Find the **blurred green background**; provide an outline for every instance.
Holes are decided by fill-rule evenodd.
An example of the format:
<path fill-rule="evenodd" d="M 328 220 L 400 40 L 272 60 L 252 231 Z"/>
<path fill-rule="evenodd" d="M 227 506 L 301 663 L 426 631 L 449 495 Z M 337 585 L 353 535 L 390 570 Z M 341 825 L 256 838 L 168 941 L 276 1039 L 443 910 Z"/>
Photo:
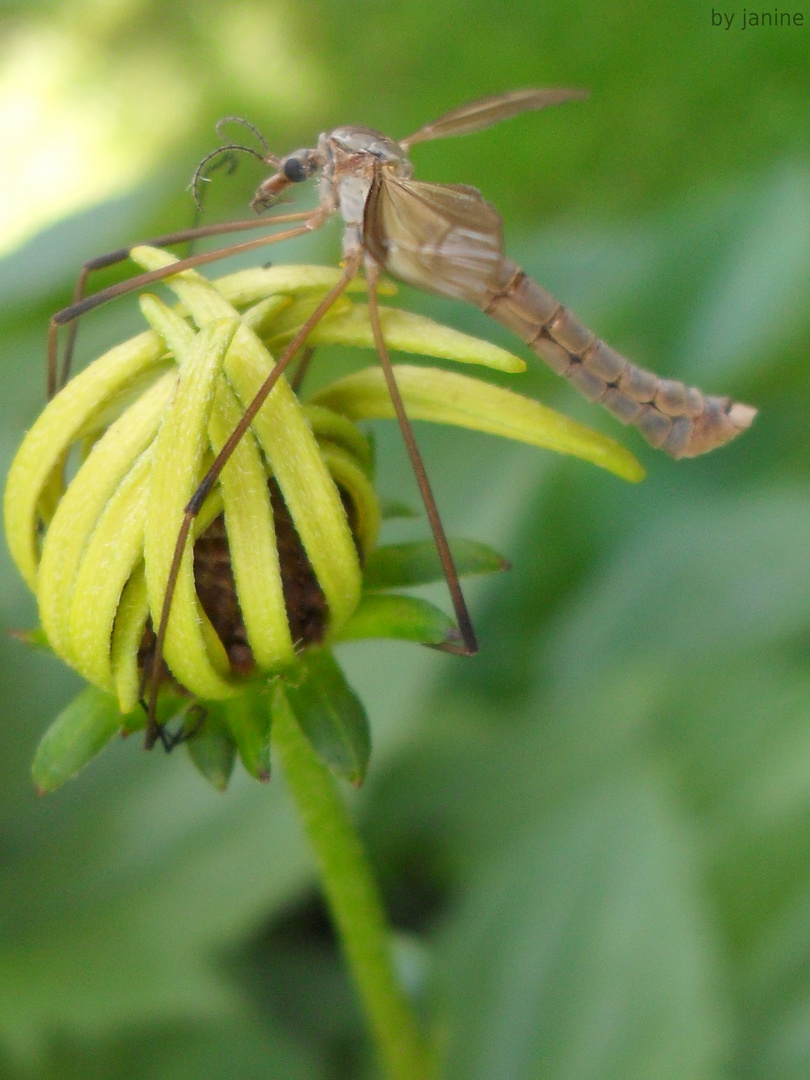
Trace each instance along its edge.
<path fill-rule="evenodd" d="M 648 466 L 648 480 L 635 488 L 584 464 L 462 432 L 418 429 L 449 533 L 489 541 L 513 562 L 510 574 L 468 587 L 483 649 L 471 662 L 391 643 L 344 647 L 339 656 L 371 715 L 375 746 L 369 780 L 355 802 L 399 935 L 403 961 L 439 1035 L 453 1080 L 707 1080 L 713 1078 L 792 1080 L 810 1076 L 810 500 L 810 8 L 792 0 L 775 10 L 804 14 L 803 26 L 741 28 L 742 4 L 596 0 L 414 0 L 398 3 L 107 0 L 0 3 L 0 333 L 2 453 L 8 461 L 43 400 L 46 319 L 68 302 L 78 266 L 88 257 L 192 222 L 188 182 L 200 157 L 218 144 L 212 126 L 222 115 L 248 116 L 282 155 L 339 123 L 365 123 L 401 138 L 458 103 L 521 85 L 584 85 L 592 98 L 518 119 L 479 135 L 415 148 L 418 177 L 477 185 L 504 215 L 508 252 L 602 335 L 637 362 L 761 407 L 754 429 L 731 446 L 696 462 L 670 462 L 536 365 L 510 384 L 623 439 Z M 266 788 L 238 776 L 224 797 L 209 789 L 182 753 L 145 755 L 135 740 L 118 744 L 54 798 L 34 797 L 28 767 L 39 736 L 79 683 L 61 664 L 3 635 L 0 639 L 0 1078 L 349 1078 L 375 1075 L 306 851 L 279 775 Z M 222 170 L 206 191 L 211 219 L 242 216 L 262 170 L 247 158 L 230 178 Z M 476 311 L 403 289 L 399 301 L 521 352 L 519 343 Z M 79 345 L 83 360 L 140 327 L 134 303 L 122 301 L 84 321 Z M 376 426 L 382 494 L 417 501 L 396 432 Z M 6 556 L 1 570 L 3 627 L 31 627 L 35 608 Z M 339 227 L 268 258 L 335 262 Z M 715 12 L 735 15 L 729 30 L 712 24 Z"/>

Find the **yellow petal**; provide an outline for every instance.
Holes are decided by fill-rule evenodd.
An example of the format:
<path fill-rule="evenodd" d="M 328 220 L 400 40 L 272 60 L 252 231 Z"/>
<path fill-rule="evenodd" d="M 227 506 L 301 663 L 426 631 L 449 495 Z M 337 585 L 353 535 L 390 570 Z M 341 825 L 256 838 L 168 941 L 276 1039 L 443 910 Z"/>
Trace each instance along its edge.
<path fill-rule="evenodd" d="M 447 359 L 457 362 L 479 365 L 511 373 L 523 372 L 526 368 L 525 362 L 513 354 L 490 343 L 437 323 L 420 315 L 389 307 L 380 307 L 380 321 L 384 339 L 390 350 Z M 353 304 L 351 308 L 319 324 L 306 339 L 309 346 L 336 344 L 374 348 L 374 343 L 367 305 Z"/>
<path fill-rule="evenodd" d="M 148 597 L 142 561 L 132 575 L 121 595 L 113 630 L 111 648 L 111 670 L 121 712 L 126 715 L 138 707 L 141 695 L 141 674 L 138 663 L 138 655 L 149 613 Z"/>
<path fill-rule="evenodd" d="M 291 637 L 284 598 L 278 550 L 264 464 L 252 432 L 248 431 L 235 448 L 220 477 L 230 556 L 240 609 L 255 661 L 261 670 L 276 671 L 295 662 L 294 644 Z M 194 333 L 178 314 L 154 298 L 144 297 L 141 306 L 153 326 L 166 341 L 169 348 L 181 361 L 194 339 Z M 216 387 L 214 403 L 209 421 L 209 439 L 214 454 L 219 452 L 242 417 L 241 406 L 224 378 L 220 377 Z"/>
<path fill-rule="evenodd" d="M 215 320 L 196 336 L 188 361 L 183 367 L 173 398 L 165 414 L 156 442 L 144 546 L 149 605 L 158 623 L 166 587 L 186 504 L 197 487 L 204 455 L 208 447 L 208 426 L 217 384 L 226 354 L 239 323 L 236 319 Z M 193 575 L 192 542 L 188 537 L 181 563 L 167 626 L 164 654 L 166 662 L 180 683 L 199 697 L 218 700 L 236 692 L 223 676 L 229 671 L 228 658 L 198 602 Z"/>
<path fill-rule="evenodd" d="M 35 592 L 39 557 L 39 501 L 55 470 L 59 470 L 67 450 L 105 406 L 127 387 L 160 361 L 164 350 L 163 344 L 154 332 L 148 331 L 112 349 L 75 377 L 48 405 L 29 431 L 12 464 L 5 491 L 5 521 L 9 547 L 13 558 L 30 588 Z"/>
<path fill-rule="evenodd" d="M 286 380 L 280 379 L 254 420 L 252 428 L 270 464 L 328 605 L 331 625 L 340 626 L 360 600 L 361 574 L 356 549 L 338 492 L 320 454 L 317 443 L 296 397 Z M 260 341 L 246 326 L 240 324 L 228 355 L 226 373 L 244 408 L 251 402 L 275 362 Z M 166 281 L 191 312 L 198 325 L 204 325 L 212 319 L 234 314 L 234 310 L 207 280 L 193 271 L 185 271 Z M 165 252 L 149 248 L 136 248 L 132 254 L 146 268 L 168 265 L 175 260 Z"/>
<path fill-rule="evenodd" d="M 619 443 L 578 423 L 531 399 L 466 376 L 433 368 L 398 365 L 393 369 L 409 418 L 455 425 L 482 431 L 582 458 L 636 483 L 644 477 L 644 470 L 635 457 Z M 394 412 L 381 369 L 374 366 L 337 381 L 313 396 L 313 402 L 341 413 L 351 420 L 394 417 Z"/>
<path fill-rule="evenodd" d="M 68 618 L 67 659 L 87 679 L 103 689 L 114 690 L 114 680 L 110 658 L 113 628 L 122 593 L 136 566 L 142 561 L 144 536 L 150 493 L 150 482 L 154 445 L 141 455 L 108 502 L 85 549 L 75 580 Z"/>
<path fill-rule="evenodd" d="M 45 536 L 37 583 L 37 595 L 43 628 L 53 648 L 71 662 L 69 613 L 77 572 L 87 544 L 108 502 L 140 456 L 154 440 L 174 382 L 172 374 L 166 374 L 116 421 L 96 443 L 62 498 Z"/>
<path fill-rule="evenodd" d="M 356 534 L 363 552 L 367 555 L 375 546 L 380 526 L 380 513 L 379 504 L 373 486 L 366 473 L 358 463 L 355 457 L 337 444 L 321 443 L 321 454 L 336 482 L 348 493 L 356 514 Z"/>
<path fill-rule="evenodd" d="M 217 278 L 213 284 L 219 293 L 235 307 L 246 307 L 274 293 L 299 295 L 319 291 L 325 293 L 340 280 L 343 272 L 336 268 L 299 264 L 258 267 Z M 358 275 L 348 286 L 348 292 L 366 292 L 366 281 Z M 386 280 L 379 283 L 378 290 L 383 295 L 394 295 L 397 290 L 394 284 Z"/>

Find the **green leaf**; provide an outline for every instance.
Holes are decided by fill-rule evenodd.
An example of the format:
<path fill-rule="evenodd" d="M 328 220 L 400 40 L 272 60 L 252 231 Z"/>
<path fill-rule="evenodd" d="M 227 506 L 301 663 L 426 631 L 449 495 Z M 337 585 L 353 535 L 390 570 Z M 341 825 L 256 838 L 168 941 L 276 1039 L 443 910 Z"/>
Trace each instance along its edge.
<path fill-rule="evenodd" d="M 701 917 L 702 891 L 686 865 L 688 838 L 662 792 L 661 778 L 654 768 L 642 776 L 628 770 L 582 789 L 550 815 L 538 814 L 505 838 L 479 868 L 452 929 L 444 992 L 450 1006 L 449 1029 L 452 1033 L 445 1076 L 453 1080 L 651 1080 L 692 1080 L 720 1075 L 725 1014 L 715 990 L 712 961 Z"/>
<path fill-rule="evenodd" d="M 37 790 L 42 794 L 53 792 L 77 773 L 104 748 L 111 738 L 120 730 L 121 714 L 115 697 L 89 685 L 56 718 L 39 743 L 32 767 L 32 775 Z"/>
<path fill-rule="evenodd" d="M 371 590 L 406 587 L 442 580 L 444 573 L 435 543 L 431 540 L 426 540 L 377 547 L 370 555 L 364 571 L 364 589 Z M 449 541 L 452 555 L 459 576 L 488 574 L 509 569 L 509 563 L 490 547 L 477 541 L 454 539 Z"/>
<path fill-rule="evenodd" d="M 88 1032 L 70 1029 L 53 1033 L 38 1057 L 35 1072 L 23 1065 L 13 1068 L 1 1057 L 3 1080 L 97 1080 L 223 1080 L 253 1080 L 257 1077 L 282 1077 L 286 1080 L 310 1080 L 316 1073 L 314 1048 L 297 1044 L 293 1036 L 275 1018 L 250 1015 L 248 1005 L 229 1013 L 168 1019 L 158 1013 L 147 1023 Z"/>
<path fill-rule="evenodd" d="M 361 783 L 364 778 L 370 754 L 371 742 L 368 720 L 363 706 L 346 681 L 342 671 L 328 649 L 309 650 L 301 658 L 302 678 L 297 684 L 285 683 L 284 690 L 289 703 L 302 729 L 322 759 L 333 772 L 355 784 Z"/>
<path fill-rule="evenodd" d="M 368 638 L 386 638 L 404 640 L 422 644 L 436 645 L 460 640 L 459 632 L 453 620 L 437 607 L 422 599 L 402 595 L 382 594 L 364 595 L 353 614 L 341 630 L 339 637 L 341 641 Z"/>

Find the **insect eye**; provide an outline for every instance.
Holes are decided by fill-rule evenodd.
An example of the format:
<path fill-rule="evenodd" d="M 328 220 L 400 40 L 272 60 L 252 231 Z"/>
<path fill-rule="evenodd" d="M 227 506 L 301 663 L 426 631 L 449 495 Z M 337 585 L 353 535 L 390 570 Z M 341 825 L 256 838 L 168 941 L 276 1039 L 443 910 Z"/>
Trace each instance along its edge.
<path fill-rule="evenodd" d="M 306 168 L 300 159 L 295 157 L 290 157 L 285 160 L 283 164 L 283 174 L 288 181 L 295 183 L 302 182 L 308 178 L 308 174 Z"/>

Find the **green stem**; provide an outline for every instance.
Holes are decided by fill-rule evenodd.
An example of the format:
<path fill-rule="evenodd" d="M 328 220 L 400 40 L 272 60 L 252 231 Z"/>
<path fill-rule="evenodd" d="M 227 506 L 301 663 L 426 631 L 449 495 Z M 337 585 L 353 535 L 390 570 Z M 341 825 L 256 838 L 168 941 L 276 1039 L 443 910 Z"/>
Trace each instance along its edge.
<path fill-rule="evenodd" d="M 386 1075 L 393 1080 L 432 1080 L 436 1073 L 434 1059 L 395 973 L 391 951 L 390 933 L 376 884 L 356 830 L 332 776 L 302 732 L 281 688 L 277 689 L 273 704 L 273 741 L 320 868 L 322 882 Z"/>

